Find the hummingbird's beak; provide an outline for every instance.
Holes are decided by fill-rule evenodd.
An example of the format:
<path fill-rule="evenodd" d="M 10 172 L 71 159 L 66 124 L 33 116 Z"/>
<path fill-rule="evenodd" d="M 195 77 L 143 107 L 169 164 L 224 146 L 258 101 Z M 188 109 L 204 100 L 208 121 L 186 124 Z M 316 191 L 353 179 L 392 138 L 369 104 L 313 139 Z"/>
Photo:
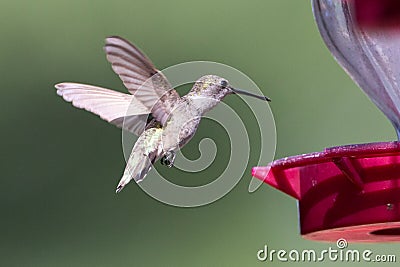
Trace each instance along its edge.
<path fill-rule="evenodd" d="M 232 93 L 237 94 L 241 94 L 250 96 L 266 101 L 271 101 L 271 99 L 265 96 L 256 95 L 246 91 L 234 88 L 231 88 L 232 92 Z"/>

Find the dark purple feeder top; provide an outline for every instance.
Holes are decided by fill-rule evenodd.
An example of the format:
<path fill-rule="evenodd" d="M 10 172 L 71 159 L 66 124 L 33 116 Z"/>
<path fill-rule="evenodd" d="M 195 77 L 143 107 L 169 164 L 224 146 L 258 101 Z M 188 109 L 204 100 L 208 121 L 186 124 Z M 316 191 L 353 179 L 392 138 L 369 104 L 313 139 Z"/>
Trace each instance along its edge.
<path fill-rule="evenodd" d="M 349 1 L 353 1 L 354 9 L 354 13 L 357 21 L 359 25 L 365 28 L 372 30 L 381 30 L 387 28 L 395 29 L 400 27 L 400 1 L 396 0 L 346 0 Z"/>

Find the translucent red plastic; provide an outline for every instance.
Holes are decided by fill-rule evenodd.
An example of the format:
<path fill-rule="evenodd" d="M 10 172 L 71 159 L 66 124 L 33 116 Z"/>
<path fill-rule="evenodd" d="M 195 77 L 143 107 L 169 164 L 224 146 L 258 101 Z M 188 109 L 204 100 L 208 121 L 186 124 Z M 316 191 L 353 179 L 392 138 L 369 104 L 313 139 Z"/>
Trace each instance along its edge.
<path fill-rule="evenodd" d="M 400 241 L 400 142 L 385 142 L 328 148 L 323 151 L 280 159 L 265 167 L 254 167 L 252 171 L 253 176 L 295 198 L 299 201 L 299 210 L 301 233 L 307 239 L 326 241 L 335 241 L 340 238 L 344 238 L 349 241 L 366 242 L 381 242 Z"/>

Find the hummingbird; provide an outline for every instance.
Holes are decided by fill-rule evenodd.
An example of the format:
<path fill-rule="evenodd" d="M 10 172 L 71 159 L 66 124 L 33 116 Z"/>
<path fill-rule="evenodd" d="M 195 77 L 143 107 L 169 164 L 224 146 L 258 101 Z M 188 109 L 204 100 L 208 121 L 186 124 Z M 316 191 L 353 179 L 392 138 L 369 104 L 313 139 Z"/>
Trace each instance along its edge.
<path fill-rule="evenodd" d="M 158 160 L 169 168 L 173 167 L 176 151 L 186 145 L 194 135 L 199 125 L 202 116 L 217 105 L 226 96 L 232 94 L 245 94 L 266 101 L 271 101 L 267 96 L 260 96 L 232 87 L 226 79 L 213 75 L 206 75 L 198 79 L 188 93 L 181 97 L 171 85 L 167 79 L 154 65 L 149 58 L 134 45 L 122 37 L 113 36 L 106 38 L 104 49 L 107 59 L 111 64 L 113 70 L 120 78 L 130 94 L 126 94 L 113 90 L 91 85 L 77 83 L 65 82 L 56 84 L 57 94 L 77 108 L 84 109 L 97 115 L 102 119 L 114 125 L 137 135 L 138 139 L 134 145 L 122 176 L 117 186 L 116 193 L 120 192 L 132 179 L 138 183 L 143 180 L 154 164 Z"/>

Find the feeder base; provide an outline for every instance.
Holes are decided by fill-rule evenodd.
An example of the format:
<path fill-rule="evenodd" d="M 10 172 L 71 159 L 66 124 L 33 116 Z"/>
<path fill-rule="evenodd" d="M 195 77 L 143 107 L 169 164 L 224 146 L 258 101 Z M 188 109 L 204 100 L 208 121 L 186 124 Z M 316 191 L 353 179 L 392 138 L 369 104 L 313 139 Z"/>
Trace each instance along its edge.
<path fill-rule="evenodd" d="M 390 222 L 388 223 L 381 223 L 361 225 L 344 227 L 326 230 L 317 231 L 307 234 L 302 235 L 303 238 L 314 241 L 335 242 L 340 239 L 344 238 L 348 241 L 355 242 L 371 243 L 384 242 L 400 242 L 400 222 Z"/>

